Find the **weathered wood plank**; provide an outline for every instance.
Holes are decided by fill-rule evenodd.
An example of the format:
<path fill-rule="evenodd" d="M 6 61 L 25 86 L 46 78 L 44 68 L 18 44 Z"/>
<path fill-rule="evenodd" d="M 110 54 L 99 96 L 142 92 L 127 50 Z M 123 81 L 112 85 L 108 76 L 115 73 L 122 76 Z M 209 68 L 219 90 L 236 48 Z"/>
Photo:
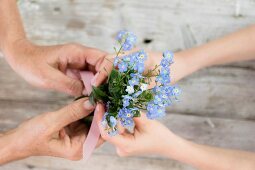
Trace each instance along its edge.
<path fill-rule="evenodd" d="M 247 119 L 254 119 L 255 113 L 255 104 L 254 106 L 255 98 L 255 93 L 254 89 L 255 81 L 255 73 L 252 68 L 230 67 L 212 67 L 214 68 L 205 69 L 201 71 L 182 81 L 180 85 L 183 91 L 181 102 L 180 104 L 176 104 L 168 110 L 175 110 L 182 113 L 187 114 L 203 115 L 205 112 L 207 116 L 218 117 L 234 118 Z"/>
<path fill-rule="evenodd" d="M 177 134 L 196 142 L 217 146 L 237 149 L 241 149 L 249 151 L 255 151 L 255 134 L 252 132 L 255 127 L 255 123 L 248 121 L 241 121 L 212 118 L 192 116 L 186 116 L 171 114 L 166 117 L 162 122 L 165 124 Z M 193 169 L 185 165 L 175 161 L 163 159 L 156 156 L 148 156 L 128 158 L 118 158 L 115 154 L 114 148 L 108 144 L 106 144 L 95 152 L 91 159 L 87 164 L 81 161 L 76 163 L 60 159 L 43 157 L 36 158 L 32 158 L 17 162 L 1 167 L 0 168 L 2 170 L 11 169 L 15 167 L 21 170 L 34 169 L 38 170 L 41 169 L 82 169 L 80 168 L 89 169 L 101 169 L 105 168 L 114 170 L 119 168 L 127 170 L 133 170 L 141 168 L 149 169 L 163 169 L 169 168 L 181 170 Z M 8 127 L 7 124 L 11 124 L 12 127 L 21 120 L 14 120 L 17 122 L 8 122 L 9 120 L 13 120 L 13 115 L 9 115 L 9 119 L 8 119 L 6 115 L 5 120 L 9 123 L 4 123 L 4 127 Z M 0 130 L 2 126 L 3 121 L 0 121 Z M 24 108 L 24 112 L 30 109 Z"/>
<path fill-rule="evenodd" d="M 161 0 L 156 3 L 153 1 L 137 1 L 133 0 L 129 1 L 98 1 L 83 1 L 79 0 L 73 1 L 69 1 L 65 0 L 60 2 L 56 0 L 50 3 L 41 0 L 31 3 L 28 1 L 21 6 L 21 10 L 23 15 L 28 34 L 34 41 L 45 44 L 54 43 L 60 43 L 70 41 L 76 41 L 101 48 L 107 50 L 112 50 L 113 37 L 119 29 L 126 28 L 134 31 L 139 36 L 139 46 L 157 50 L 172 49 L 174 50 L 188 48 L 185 44 L 186 35 L 183 34 L 181 27 L 189 29 L 194 36 L 195 44 L 199 44 L 233 31 L 237 29 L 254 23 L 254 14 L 253 10 L 254 2 L 249 0 L 241 1 L 235 1 L 221 0 L 212 2 L 199 0 L 184 1 L 172 0 L 171 1 Z M 155 40 L 150 44 L 143 44 L 143 40 L 147 38 Z"/>
<path fill-rule="evenodd" d="M 53 0 L 49 1 L 41 0 L 29 0 L 23 2 L 20 7 L 28 35 L 34 42 L 46 45 L 74 41 L 93 46 L 112 52 L 112 46 L 116 32 L 122 28 L 126 28 L 135 32 L 139 38 L 138 46 L 152 50 L 162 51 L 166 49 L 181 50 L 201 44 L 251 24 L 255 23 L 254 0 L 239 0 L 235 1 L 225 0 L 208 1 L 200 0 L 160 0 L 156 2 L 152 0 L 132 0 L 128 1 L 120 0 Z M 255 122 L 249 121 L 242 121 L 237 119 L 255 119 L 254 90 L 255 81 L 254 77 L 255 62 L 243 62 L 230 64 L 223 67 L 216 67 L 203 70 L 180 82 L 180 86 L 183 90 L 183 96 L 180 103 L 168 109 L 176 113 L 167 115 L 163 122 L 176 133 L 188 139 L 201 143 L 225 147 L 255 151 L 255 137 L 253 131 Z M 1 58 L 0 60 L 0 130 L 4 131 L 14 127 L 23 120 L 40 113 L 57 109 L 73 99 L 68 96 L 54 92 L 46 92 L 32 87 L 13 72 Z M 167 169 L 186 170 L 193 169 L 177 162 L 155 157 L 137 157 L 125 159 L 116 157 L 112 146 L 106 145 L 97 151 L 88 164 L 81 162 L 75 163 L 59 159 L 43 157 L 39 158 L 32 158 L 0 167 L 1 170 L 14 169 L 26 170 L 31 169 L 41 170 L 48 169 L 130 169 Z M 151 43 L 144 43 L 144 39 L 152 39 Z"/>
<path fill-rule="evenodd" d="M 139 169 L 148 170 L 163 170 L 167 169 L 176 170 L 194 170 L 187 165 L 181 164 L 175 161 L 164 159 L 158 159 L 138 158 L 132 157 L 134 158 L 120 158 L 113 155 L 101 155 L 95 154 L 87 163 L 83 161 L 73 162 L 61 159 L 55 158 L 43 157 L 35 158 L 31 158 L 0 167 L 1 170 L 11 170 L 15 169 L 22 170 L 32 170 L 30 169 L 37 170 L 74 170 L 72 169 L 79 170 L 100 170 L 104 169 L 105 170 L 141 170 Z"/>

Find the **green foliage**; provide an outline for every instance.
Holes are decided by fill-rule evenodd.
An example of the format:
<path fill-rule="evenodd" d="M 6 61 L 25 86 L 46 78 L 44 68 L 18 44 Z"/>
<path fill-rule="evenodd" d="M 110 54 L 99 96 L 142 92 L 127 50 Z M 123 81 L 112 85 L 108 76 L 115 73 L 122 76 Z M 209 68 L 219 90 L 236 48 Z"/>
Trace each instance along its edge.
<path fill-rule="evenodd" d="M 98 87 L 94 87 L 94 86 L 92 87 L 93 89 L 89 97 L 90 102 L 94 105 L 97 101 L 101 101 L 106 102 L 108 101 L 108 96 L 106 92 L 107 86 L 109 85 L 105 84 L 103 85 L 102 85 Z"/>
<path fill-rule="evenodd" d="M 109 94 L 114 98 L 121 98 L 121 96 L 125 93 L 125 89 L 122 87 L 125 86 L 124 80 L 123 76 L 125 76 L 117 70 L 115 69 L 113 69 L 110 75 L 108 83 L 109 86 L 108 87 Z"/>
<path fill-rule="evenodd" d="M 139 97 L 138 99 L 141 100 L 145 100 L 143 101 L 148 102 L 152 100 L 153 99 L 153 95 L 152 91 L 148 90 L 144 91 L 143 92 Z"/>

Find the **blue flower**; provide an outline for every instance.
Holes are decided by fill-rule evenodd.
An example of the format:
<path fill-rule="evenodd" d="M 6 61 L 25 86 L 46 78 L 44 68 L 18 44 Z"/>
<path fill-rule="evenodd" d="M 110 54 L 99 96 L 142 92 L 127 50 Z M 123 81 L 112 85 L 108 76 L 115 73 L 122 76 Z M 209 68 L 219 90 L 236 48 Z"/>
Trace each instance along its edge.
<path fill-rule="evenodd" d="M 126 42 L 124 43 L 128 43 L 134 45 L 136 43 L 137 39 L 136 35 L 135 34 L 131 32 L 127 32 L 128 36 L 127 35 Z"/>
<path fill-rule="evenodd" d="M 118 113 L 118 117 L 120 118 L 120 123 L 121 121 L 122 126 L 127 128 L 129 127 L 133 127 L 134 125 L 133 117 L 134 115 L 131 109 L 123 108 L 121 109 L 120 109 Z"/>
<path fill-rule="evenodd" d="M 118 133 L 119 133 L 117 129 L 109 129 L 108 134 L 112 137 L 118 135 Z"/>
<path fill-rule="evenodd" d="M 127 50 L 131 50 L 136 42 L 137 39 L 135 35 L 131 32 L 126 31 L 124 30 L 125 31 L 120 31 L 117 35 L 116 39 L 122 44 L 122 50 L 127 51 Z"/>
<path fill-rule="evenodd" d="M 172 89 L 172 95 L 175 96 L 179 96 L 181 94 L 181 90 L 176 86 L 175 85 Z"/>
<path fill-rule="evenodd" d="M 173 62 L 174 55 L 173 52 L 169 51 L 165 51 L 163 54 L 164 59 L 166 59 L 171 65 Z"/>
<path fill-rule="evenodd" d="M 116 67 L 120 61 L 121 61 L 119 57 L 115 57 L 114 60 L 114 66 Z"/>
<path fill-rule="evenodd" d="M 160 74 L 163 75 L 170 75 L 170 68 L 168 67 L 162 67 L 160 71 Z"/>
<path fill-rule="evenodd" d="M 135 63 L 134 68 L 134 70 L 135 70 L 139 73 L 143 73 L 145 68 L 144 63 L 139 62 Z"/>
<path fill-rule="evenodd" d="M 132 79 L 128 81 L 128 82 L 130 86 L 134 86 L 139 84 L 139 79 L 137 78 L 132 78 Z"/>
<path fill-rule="evenodd" d="M 110 117 L 110 123 L 111 127 L 115 127 L 117 125 L 117 121 L 115 117 L 111 116 Z"/>
<path fill-rule="evenodd" d="M 121 42 L 125 35 L 126 35 L 127 31 L 125 30 L 121 30 L 123 31 L 119 31 L 116 37 L 116 40 L 120 42 Z"/>
<path fill-rule="evenodd" d="M 167 75 L 162 74 L 164 75 L 160 75 L 156 76 L 156 82 L 158 82 L 164 85 L 169 84 L 171 82 L 170 79 L 170 75 L 165 74 Z"/>
<path fill-rule="evenodd" d="M 109 113 L 107 112 L 105 112 L 103 118 L 101 122 L 102 125 L 105 129 L 107 126 L 107 122 L 106 118 Z"/>
<path fill-rule="evenodd" d="M 170 63 L 167 59 L 163 58 L 160 63 L 161 66 L 164 67 L 169 67 L 170 65 Z"/>
<path fill-rule="evenodd" d="M 134 94 L 133 95 L 134 98 L 136 98 L 143 93 L 141 92 L 143 91 L 139 91 Z"/>
<path fill-rule="evenodd" d="M 141 73 L 132 73 L 129 75 L 133 78 L 141 79 L 144 78 Z"/>
<path fill-rule="evenodd" d="M 147 54 L 142 50 L 137 53 L 137 57 L 138 61 L 144 63 L 144 62 L 147 58 Z"/>
<path fill-rule="evenodd" d="M 163 103 L 163 99 L 161 95 L 155 95 L 154 98 L 153 103 L 157 105 L 162 105 Z"/>
<path fill-rule="evenodd" d="M 128 51 L 132 49 L 133 47 L 133 45 L 128 43 L 124 43 L 123 45 L 122 43 L 122 50 L 124 51 Z"/>
<path fill-rule="evenodd" d="M 133 113 L 131 109 L 125 108 L 123 108 L 119 110 L 118 115 L 119 118 L 128 118 L 133 117 Z"/>
<path fill-rule="evenodd" d="M 128 56 L 124 56 L 122 60 L 123 61 L 127 63 L 130 69 L 131 68 L 132 69 L 135 64 L 136 60 L 135 56 L 131 55 L 126 55 Z"/>
<path fill-rule="evenodd" d="M 146 116 L 150 119 L 155 119 L 163 117 L 165 114 L 165 108 L 163 107 L 161 107 L 152 103 L 149 103 L 147 107 L 148 112 L 147 112 Z"/>
<path fill-rule="evenodd" d="M 118 68 L 120 72 L 126 72 L 127 70 L 128 65 L 127 64 L 126 62 L 121 62 L 118 64 Z"/>
<path fill-rule="evenodd" d="M 132 97 L 128 95 L 124 95 L 123 98 L 122 103 L 123 101 L 123 107 L 126 107 L 130 105 L 130 100 L 134 99 Z"/>

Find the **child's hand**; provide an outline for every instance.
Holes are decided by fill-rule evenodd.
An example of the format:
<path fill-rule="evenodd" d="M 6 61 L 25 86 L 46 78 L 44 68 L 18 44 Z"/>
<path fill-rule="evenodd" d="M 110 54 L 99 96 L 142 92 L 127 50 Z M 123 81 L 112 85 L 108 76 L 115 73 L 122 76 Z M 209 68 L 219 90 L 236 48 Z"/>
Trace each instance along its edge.
<path fill-rule="evenodd" d="M 144 114 L 140 117 L 134 119 L 135 123 L 135 127 L 134 134 L 129 133 L 124 130 L 120 130 L 120 134 L 116 136 L 109 136 L 101 124 L 102 118 L 105 111 L 103 104 L 98 104 L 95 112 L 97 116 L 98 126 L 99 124 L 101 134 L 103 139 L 109 142 L 114 145 L 119 156 L 124 156 L 141 155 L 150 153 L 151 154 L 167 155 L 170 152 L 174 154 L 176 146 L 173 145 L 180 139 L 170 131 L 163 125 L 157 121 L 147 119 Z"/>
<path fill-rule="evenodd" d="M 176 53 L 175 55 L 174 53 L 174 62 L 170 67 L 172 77 L 171 79 L 172 83 L 175 83 L 184 77 L 191 73 L 191 72 L 187 66 L 188 64 L 185 58 L 180 53 Z M 92 81 L 92 85 L 97 87 L 105 81 L 113 68 L 113 64 L 115 55 L 111 54 L 108 54 L 104 59 L 98 66 L 97 69 L 99 70 L 95 77 Z M 148 70 L 154 69 L 155 65 L 159 65 L 162 58 L 162 53 L 156 52 L 146 52 L 148 56 L 148 57 L 145 63 L 145 68 L 144 73 L 148 72 Z M 135 49 L 130 52 L 124 54 L 120 57 L 130 54 L 130 53 L 138 51 L 140 49 Z M 156 84 L 152 83 L 151 85 L 152 87 Z"/>

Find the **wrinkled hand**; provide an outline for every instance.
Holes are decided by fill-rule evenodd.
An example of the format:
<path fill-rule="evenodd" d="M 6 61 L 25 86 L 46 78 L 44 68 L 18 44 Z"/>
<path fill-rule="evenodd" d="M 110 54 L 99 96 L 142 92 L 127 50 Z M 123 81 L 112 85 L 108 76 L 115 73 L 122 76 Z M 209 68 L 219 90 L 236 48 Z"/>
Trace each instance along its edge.
<path fill-rule="evenodd" d="M 60 157 L 72 160 L 78 160 L 82 158 L 82 147 L 85 140 L 86 136 L 87 129 L 84 123 L 77 121 L 83 118 L 90 114 L 94 109 L 94 108 L 87 99 L 81 99 L 57 111 L 53 112 L 45 113 L 31 119 L 23 123 L 17 128 L 3 136 L 10 139 L 9 140 L 12 145 L 12 158 L 9 160 L 5 160 L 8 161 L 15 160 L 25 158 L 31 156 L 51 156 Z M 13 154 L 16 154 L 14 159 Z M 97 144 L 100 145 L 100 143 L 101 141 Z M 1 164 L 1 158 L 0 161 Z"/>
<path fill-rule="evenodd" d="M 95 114 L 97 115 L 97 121 L 100 128 L 100 132 L 103 139 L 109 142 L 115 146 L 118 155 L 121 156 L 144 155 L 142 154 L 155 154 L 166 155 L 165 151 L 174 153 L 174 149 L 176 145 L 176 141 L 180 139 L 175 135 L 168 129 L 163 125 L 157 121 L 147 119 L 143 113 L 141 117 L 134 118 L 135 124 L 135 129 L 133 134 L 129 133 L 124 130 L 119 128 L 120 134 L 116 136 L 109 136 L 103 127 L 101 123 L 103 116 L 105 112 L 103 104 L 98 104 L 96 108 Z"/>
<path fill-rule="evenodd" d="M 76 96 L 81 95 L 84 87 L 78 76 L 74 74 L 76 72 L 72 72 L 72 75 L 67 75 L 67 70 L 87 70 L 91 71 L 95 73 L 99 71 L 99 66 L 103 60 L 106 54 L 105 52 L 92 48 L 87 47 L 77 44 L 72 44 L 49 46 L 37 46 L 33 44 L 26 40 L 21 40 L 13 44 L 14 47 L 10 47 L 5 50 L 5 53 L 7 60 L 14 70 L 30 83 L 35 86 L 47 89 L 53 89 L 58 91 L 63 92 Z"/>

